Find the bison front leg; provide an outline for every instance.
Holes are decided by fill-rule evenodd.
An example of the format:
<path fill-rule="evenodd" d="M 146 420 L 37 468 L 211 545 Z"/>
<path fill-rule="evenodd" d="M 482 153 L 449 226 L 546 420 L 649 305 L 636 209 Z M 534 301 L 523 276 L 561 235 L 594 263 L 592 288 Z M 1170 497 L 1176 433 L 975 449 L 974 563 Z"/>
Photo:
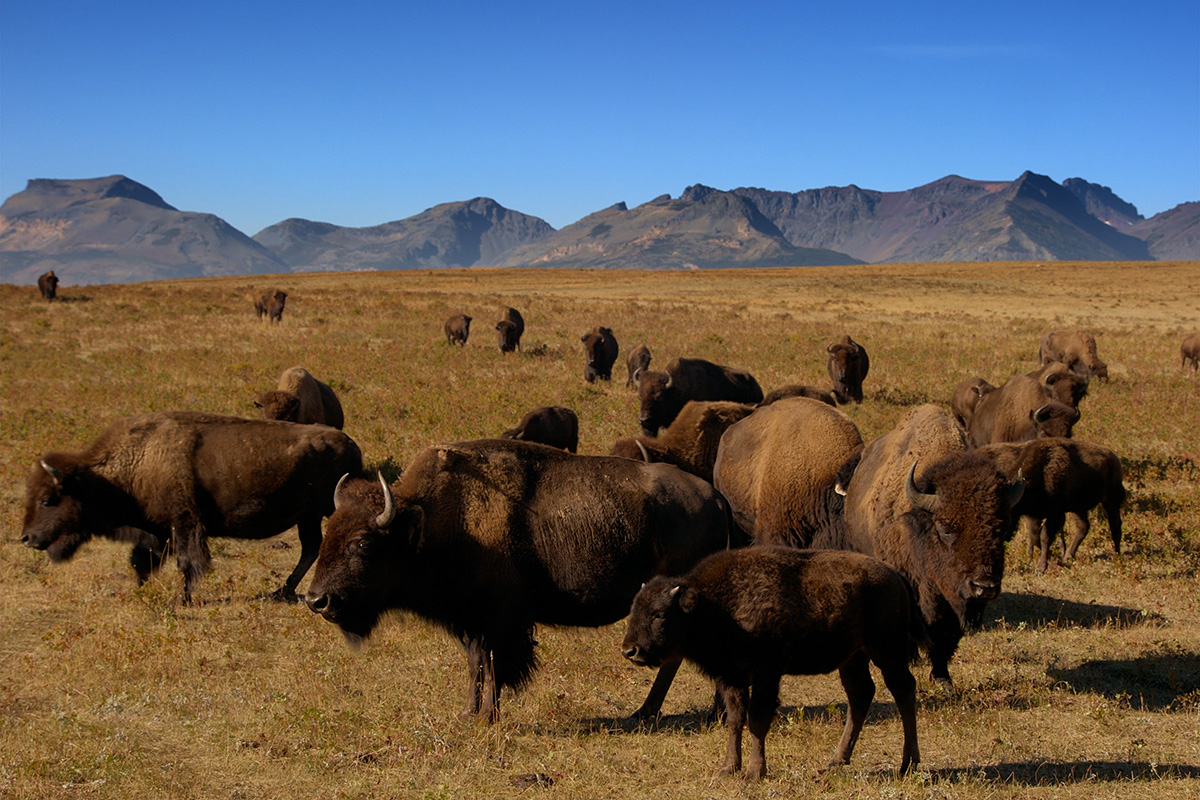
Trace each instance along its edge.
<path fill-rule="evenodd" d="M 747 778 L 761 780 L 766 774 L 765 739 L 774 718 L 778 705 L 778 689 L 781 675 L 757 676 L 751 689 L 748 718 L 751 737 L 751 748 L 747 768 Z"/>
<path fill-rule="evenodd" d="M 184 583 L 182 600 L 186 605 L 191 603 L 193 591 L 199 580 L 211 568 L 211 556 L 204 527 L 195 514 L 186 513 L 178 517 L 172 528 L 172 540 L 176 549 L 176 561 L 184 579 Z"/>
<path fill-rule="evenodd" d="M 1081 543 L 1086 536 L 1090 529 L 1090 524 L 1088 511 L 1081 513 L 1070 513 L 1073 522 L 1074 532 L 1073 536 L 1069 544 L 1064 543 L 1064 561 L 1071 561 L 1075 558 L 1076 552 Z"/>
<path fill-rule="evenodd" d="M 1045 573 L 1048 567 L 1048 560 L 1051 543 L 1056 542 L 1062 530 L 1065 520 L 1065 513 L 1057 512 L 1048 516 L 1043 522 L 1041 534 L 1041 552 L 1037 565 L 1037 572 L 1041 574 Z"/>
<path fill-rule="evenodd" d="M 875 686 L 870 676 L 869 661 L 866 655 L 860 652 L 851 658 L 838 672 L 848 700 L 848 709 L 846 722 L 842 737 L 828 766 L 832 767 L 848 763 L 864 723 L 875 693 Z"/>
<path fill-rule="evenodd" d="M 728 735 L 725 759 L 720 771 L 721 774 L 731 775 L 741 770 L 742 764 L 741 750 L 743 729 L 745 725 L 749 694 L 749 687 L 731 687 L 718 680 L 717 686 L 726 709 L 726 722 L 728 729 Z"/>
<path fill-rule="evenodd" d="M 1022 515 L 1020 519 L 1020 529 L 1024 532 L 1027 539 L 1027 554 L 1029 559 L 1032 560 L 1036 549 L 1040 543 L 1040 537 L 1041 519 L 1027 515 Z"/>
<path fill-rule="evenodd" d="M 301 553 L 297 564 L 283 586 L 278 589 L 270 596 L 272 600 L 294 602 L 298 599 L 295 591 L 299 582 L 317 559 L 322 539 L 321 524 L 321 517 L 302 519 L 298 525 L 298 534 L 301 546 Z"/>
<path fill-rule="evenodd" d="M 485 669 L 484 664 L 485 660 L 490 660 L 482 641 L 479 637 L 466 634 L 461 634 L 460 639 L 468 660 L 468 680 L 467 701 L 462 715 L 466 717 L 473 717 L 479 714 L 481 708 Z"/>
<path fill-rule="evenodd" d="M 659 715 L 663 703 L 675 676 L 682 662 L 682 658 L 678 658 L 663 663 L 658 670 L 653 684 L 642 706 L 630 716 L 630 722 L 643 722 L 653 719 Z"/>

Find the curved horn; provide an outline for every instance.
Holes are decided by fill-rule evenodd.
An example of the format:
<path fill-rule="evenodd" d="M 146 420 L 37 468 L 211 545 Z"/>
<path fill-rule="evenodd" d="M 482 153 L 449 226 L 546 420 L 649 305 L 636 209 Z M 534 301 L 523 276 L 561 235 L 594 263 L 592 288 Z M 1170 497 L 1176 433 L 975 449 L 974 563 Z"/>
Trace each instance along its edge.
<path fill-rule="evenodd" d="M 826 349 L 828 353 L 832 354 L 834 352 L 834 348 L 835 344 L 829 344 Z"/>
<path fill-rule="evenodd" d="M 40 460 L 40 465 L 45 472 L 58 484 L 61 484 L 65 476 L 63 472 L 51 466 L 44 459 Z"/>
<path fill-rule="evenodd" d="M 638 383 L 643 369 L 640 367 L 635 369 L 631 379 L 634 383 Z"/>
<path fill-rule="evenodd" d="M 847 490 L 839 480 L 835 483 L 834 489 L 835 493 L 840 496 L 845 497 L 847 496 Z"/>
<path fill-rule="evenodd" d="M 1078 407 L 1074 407 L 1074 413 L 1072 419 L 1072 425 L 1078 422 L 1081 416 L 1081 413 Z"/>
<path fill-rule="evenodd" d="M 654 463 L 647 449 L 640 440 L 634 439 L 635 443 L 640 451 L 644 462 L 647 463 Z"/>
<path fill-rule="evenodd" d="M 376 518 L 375 523 L 378 528 L 388 528 L 396 516 L 396 511 L 392 494 L 389 487 L 381 474 L 379 476 L 379 482 L 384 493 L 385 505 L 383 512 Z"/>
<path fill-rule="evenodd" d="M 673 375 L 667 371 L 667 381 L 663 389 L 668 389 L 672 387 L 673 383 Z"/>
<path fill-rule="evenodd" d="M 1049 417 L 1049 404 L 1047 403 L 1035 410 L 1033 414 L 1033 419 L 1039 423 L 1045 422 Z"/>
<path fill-rule="evenodd" d="M 918 462 L 914 461 L 906 477 L 905 490 L 907 497 L 914 507 L 934 514 L 941 507 L 941 501 L 936 493 L 924 493 L 918 490 L 915 484 L 915 470 Z"/>
<path fill-rule="evenodd" d="M 349 473 L 345 473 L 339 480 L 335 487 L 333 498 L 335 512 L 340 507 L 338 496 L 344 484 L 349 477 Z"/>

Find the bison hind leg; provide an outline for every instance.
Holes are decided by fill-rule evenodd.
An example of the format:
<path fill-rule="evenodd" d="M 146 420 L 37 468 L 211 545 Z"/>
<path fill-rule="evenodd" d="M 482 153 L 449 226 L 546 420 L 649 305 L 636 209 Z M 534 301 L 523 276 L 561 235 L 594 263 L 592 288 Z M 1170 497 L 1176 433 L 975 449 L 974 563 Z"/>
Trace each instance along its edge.
<path fill-rule="evenodd" d="M 860 652 L 847 661 L 839 670 L 839 675 L 848 700 L 847 718 L 842 737 L 829 764 L 831 767 L 848 763 L 864 723 L 875 693 L 875 685 L 870 676 L 869 661 L 865 653 Z"/>

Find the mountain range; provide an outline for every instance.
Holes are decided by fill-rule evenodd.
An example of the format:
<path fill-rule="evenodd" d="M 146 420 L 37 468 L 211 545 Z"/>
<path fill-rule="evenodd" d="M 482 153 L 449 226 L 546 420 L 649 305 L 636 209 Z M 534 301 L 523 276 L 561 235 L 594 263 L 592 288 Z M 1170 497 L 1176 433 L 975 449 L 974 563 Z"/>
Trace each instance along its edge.
<path fill-rule="evenodd" d="M 1200 260 L 1200 202 L 1188 202 L 1147 219 L 1110 189 L 1075 177 L 1061 183 L 1028 171 L 1012 181 L 978 181 L 952 175 L 908 191 L 882 192 L 851 186 L 788 192 L 743 187 L 725 191 L 701 185 L 688 186 L 677 199 L 665 194 L 631 209 L 620 202 L 558 230 L 539 218 L 508 209 L 488 197 L 441 204 L 406 219 L 358 228 L 290 218 L 248 237 L 212 214 L 179 211 L 148 187 L 123 176 L 77 180 L 34 180 L 0 206 L 0 278 L 7 282 L 32 283 L 40 273 L 53 268 L 67 285 L 188 277 L 322 271 L 534 266 L 541 267 L 670 269 L 827 265 L 891 262 L 1035 260 Z"/>

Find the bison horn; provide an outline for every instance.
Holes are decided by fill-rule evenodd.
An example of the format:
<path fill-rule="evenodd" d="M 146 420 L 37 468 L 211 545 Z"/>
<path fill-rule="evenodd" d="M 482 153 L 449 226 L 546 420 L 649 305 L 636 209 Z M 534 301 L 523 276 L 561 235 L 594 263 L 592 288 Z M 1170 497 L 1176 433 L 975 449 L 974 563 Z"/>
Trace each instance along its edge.
<path fill-rule="evenodd" d="M 1044 422 L 1049 419 L 1050 413 L 1049 414 L 1050 408 L 1049 404 L 1045 404 L 1036 410 L 1033 415 L 1034 420 L 1039 423 Z"/>
<path fill-rule="evenodd" d="M 914 461 L 906 477 L 905 490 L 907 498 L 915 508 L 935 514 L 940 507 L 941 501 L 936 493 L 925 493 L 918 490 L 915 484 L 915 470 L 918 462 Z"/>
<path fill-rule="evenodd" d="M 667 376 L 667 381 L 663 389 L 668 389 L 672 387 L 673 383 L 673 377 L 668 371 Z"/>
<path fill-rule="evenodd" d="M 836 494 L 843 497 L 847 497 L 847 490 L 840 481 L 835 483 L 834 490 Z"/>
<path fill-rule="evenodd" d="M 335 487 L 333 498 L 335 511 L 338 509 L 340 504 L 338 499 L 340 491 L 349 477 L 349 473 L 345 473 L 339 480 Z"/>
<path fill-rule="evenodd" d="M 383 512 L 376 518 L 375 523 L 378 528 L 386 528 L 390 526 L 395 517 L 396 513 L 393 497 L 389 487 L 381 474 L 379 474 L 379 481 L 384 493 L 385 506 Z"/>
<path fill-rule="evenodd" d="M 647 449 L 639 439 L 634 439 L 635 443 L 641 453 L 643 461 L 646 463 L 653 463 L 653 460 Z"/>
<path fill-rule="evenodd" d="M 1072 425 L 1078 422 L 1081 416 L 1080 410 L 1076 406 L 1072 419 Z"/>
<path fill-rule="evenodd" d="M 643 370 L 639 366 L 634 372 L 632 376 L 632 380 L 634 383 L 638 383 Z"/>
<path fill-rule="evenodd" d="M 40 461 L 40 465 L 47 474 L 54 480 L 56 484 L 61 484 L 65 476 L 63 472 L 51 466 L 44 459 Z"/>

